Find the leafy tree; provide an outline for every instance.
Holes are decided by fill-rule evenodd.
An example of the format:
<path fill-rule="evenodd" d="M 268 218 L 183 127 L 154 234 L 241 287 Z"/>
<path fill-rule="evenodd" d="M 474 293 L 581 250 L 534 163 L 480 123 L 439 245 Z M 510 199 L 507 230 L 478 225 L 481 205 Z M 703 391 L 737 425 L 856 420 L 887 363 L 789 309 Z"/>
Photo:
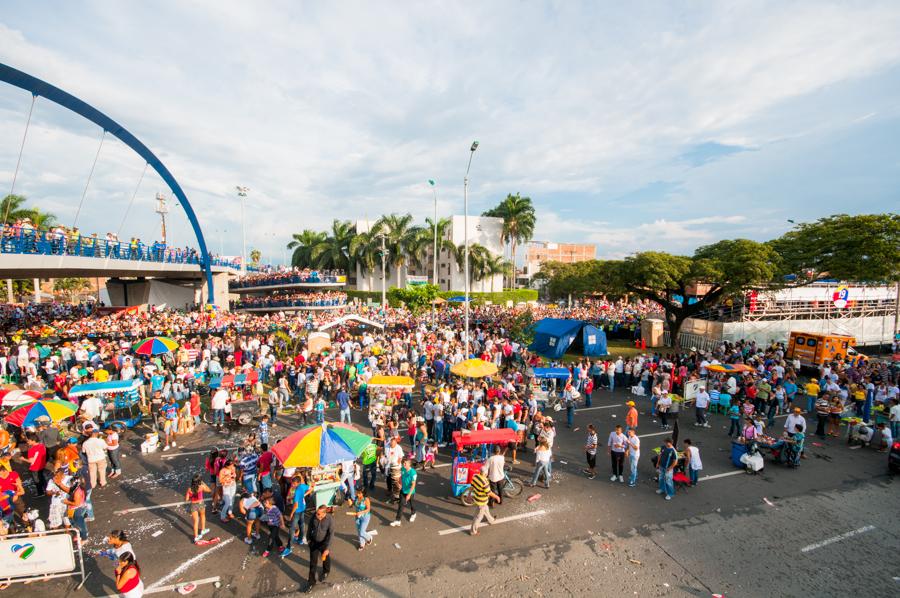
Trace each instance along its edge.
<path fill-rule="evenodd" d="M 8 194 L 0 203 L 0 217 L 2 217 L 4 223 L 11 224 L 23 218 L 29 218 L 36 228 L 48 228 L 56 224 L 56 219 L 54 215 L 48 212 L 44 212 L 37 208 L 28 208 L 23 206 L 27 200 L 25 196 L 13 194 Z"/>
<path fill-rule="evenodd" d="M 350 255 L 354 263 L 359 264 L 364 271 L 368 273 L 369 281 L 368 289 L 373 289 L 373 274 L 380 264 L 381 256 L 381 246 L 380 229 L 376 226 L 365 232 L 358 233 L 351 239 L 349 247 Z"/>
<path fill-rule="evenodd" d="M 261 251 L 255 248 L 250 251 L 250 260 L 253 265 L 259 265 L 262 255 Z"/>
<path fill-rule="evenodd" d="M 388 250 L 388 257 L 392 266 L 396 271 L 396 284 L 399 288 L 401 277 L 401 270 L 408 265 L 410 256 L 416 245 L 416 240 L 419 236 L 421 229 L 412 225 L 413 217 L 409 214 L 401 215 L 391 214 L 382 217 L 376 225 L 385 236 L 386 246 Z"/>
<path fill-rule="evenodd" d="M 524 345 L 529 345 L 534 341 L 535 325 L 535 321 L 530 309 L 527 309 L 514 315 L 508 323 L 507 328 L 510 338 Z"/>
<path fill-rule="evenodd" d="M 483 216 L 499 217 L 503 219 L 503 226 L 501 236 L 503 242 L 509 244 L 511 260 L 514 266 L 516 262 L 516 249 L 518 244 L 527 242 L 533 237 L 536 221 L 535 211 L 530 197 L 522 197 L 518 192 L 514 195 L 510 194 L 494 208 L 483 213 Z M 513 274 L 511 287 L 515 287 L 515 279 Z"/>
<path fill-rule="evenodd" d="M 84 278 L 68 277 L 66 278 L 59 278 L 54 280 L 53 291 L 59 291 L 64 293 L 71 299 L 75 297 L 90 287 L 89 281 Z"/>
<path fill-rule="evenodd" d="M 419 285 L 409 288 L 403 288 L 393 287 L 388 292 L 388 297 L 389 301 L 393 306 L 400 302 L 404 303 L 415 315 L 430 307 L 432 303 L 438 295 L 439 289 L 438 285 L 426 284 L 424 285 Z"/>
<path fill-rule="evenodd" d="M 412 261 L 422 266 L 428 266 L 428 276 L 433 277 L 434 265 L 437 258 L 444 250 L 454 251 L 454 246 L 448 235 L 451 224 L 451 218 L 439 218 L 436 224 L 432 218 L 426 218 L 426 226 L 418 229 L 418 234 L 411 244 L 412 254 Z M 434 250 L 435 239 L 435 230 L 437 234 L 437 257 Z M 433 280 L 432 284 L 438 284 L 438 280 Z"/>
<path fill-rule="evenodd" d="M 312 250 L 316 245 L 325 240 L 326 233 L 306 229 L 299 234 L 292 234 L 293 239 L 287 244 L 287 248 L 293 250 L 291 262 L 291 265 L 295 267 L 313 267 Z"/>
<path fill-rule="evenodd" d="M 813 280 L 826 275 L 837 279 L 855 281 L 884 281 L 895 282 L 900 280 L 900 214 L 889 213 L 851 216 L 843 214 L 834 215 L 809 223 L 802 223 L 778 239 L 772 241 L 769 245 L 780 255 L 783 273 L 798 276 L 801 282 Z"/>

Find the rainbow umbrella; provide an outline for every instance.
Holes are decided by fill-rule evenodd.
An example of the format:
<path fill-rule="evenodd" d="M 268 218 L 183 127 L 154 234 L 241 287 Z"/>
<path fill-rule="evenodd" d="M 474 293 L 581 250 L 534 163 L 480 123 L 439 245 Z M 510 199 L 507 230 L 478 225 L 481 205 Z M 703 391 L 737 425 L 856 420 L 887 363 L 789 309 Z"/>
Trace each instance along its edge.
<path fill-rule="evenodd" d="M 335 423 L 327 423 L 320 425 L 313 425 L 300 429 L 275 445 L 272 450 L 285 467 L 318 467 L 355 459 L 372 440 L 370 436 L 359 432 L 347 425 Z"/>
<path fill-rule="evenodd" d="M 144 339 L 133 345 L 132 348 L 135 354 L 153 356 L 168 353 L 174 350 L 178 347 L 178 343 L 174 340 L 168 337 L 157 336 Z"/>
<path fill-rule="evenodd" d="M 494 363 L 481 360 L 482 359 L 472 358 L 451 366 L 451 372 L 459 376 L 471 378 L 481 378 L 493 375 L 497 373 L 498 369 Z"/>
<path fill-rule="evenodd" d="M 68 401 L 57 399 L 50 399 L 48 400 L 37 401 L 18 407 L 12 411 L 4 418 L 6 422 L 19 427 L 25 427 L 34 424 L 35 420 L 42 417 L 46 417 L 55 423 L 74 415 L 78 411 L 78 406 Z"/>
<path fill-rule="evenodd" d="M 750 372 L 755 371 L 753 367 L 743 364 L 715 364 L 707 366 L 708 371 L 724 373 L 735 373 Z"/>

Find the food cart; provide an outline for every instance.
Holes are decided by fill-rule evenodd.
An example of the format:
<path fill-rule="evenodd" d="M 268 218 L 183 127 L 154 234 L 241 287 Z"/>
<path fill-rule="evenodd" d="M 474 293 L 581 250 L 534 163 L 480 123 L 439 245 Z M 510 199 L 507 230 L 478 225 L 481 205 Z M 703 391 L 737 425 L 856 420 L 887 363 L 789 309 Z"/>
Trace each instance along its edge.
<path fill-rule="evenodd" d="M 560 395 L 565 386 L 565 382 L 571 377 L 571 372 L 565 368 L 530 368 L 525 372 L 529 378 L 529 390 L 536 399 L 541 410 L 545 409 L 549 405 L 557 411 L 561 410 Z"/>
<path fill-rule="evenodd" d="M 519 440 L 516 432 L 510 428 L 499 428 L 476 431 L 455 431 L 452 436 L 454 447 L 454 454 L 451 472 L 451 492 L 454 497 L 460 497 L 469 489 L 472 478 L 479 471 L 486 461 L 490 451 L 489 447 L 496 444 L 504 445 Z"/>
<path fill-rule="evenodd" d="M 329 506 L 334 504 L 337 491 L 341 487 L 339 465 L 324 465 L 310 469 L 308 482 L 313 490 L 315 509 L 322 505 Z"/>
<path fill-rule="evenodd" d="M 103 409 L 101 413 L 101 426 L 105 428 L 112 427 L 120 432 L 137 425 L 142 420 L 142 415 L 139 405 L 140 396 L 139 389 L 141 385 L 140 380 L 119 380 L 91 383 L 74 386 L 68 393 L 69 398 L 74 398 L 93 395 L 99 396 L 103 403 Z"/>
<path fill-rule="evenodd" d="M 232 421 L 236 421 L 242 425 L 249 425 L 255 416 L 259 415 L 259 403 L 252 393 L 252 388 L 258 379 L 258 373 L 254 370 L 250 370 L 245 374 L 227 374 L 219 378 L 215 378 L 210 381 L 209 387 L 213 390 L 221 387 L 231 390 L 229 400 L 226 404 L 225 411 L 226 416 Z"/>
<path fill-rule="evenodd" d="M 374 375 L 367 383 L 367 391 L 369 395 L 369 411 L 368 416 L 373 428 L 379 425 L 384 425 L 390 419 L 393 407 L 398 402 L 399 394 L 405 391 L 410 391 L 414 388 L 415 382 L 411 377 L 403 376 Z"/>

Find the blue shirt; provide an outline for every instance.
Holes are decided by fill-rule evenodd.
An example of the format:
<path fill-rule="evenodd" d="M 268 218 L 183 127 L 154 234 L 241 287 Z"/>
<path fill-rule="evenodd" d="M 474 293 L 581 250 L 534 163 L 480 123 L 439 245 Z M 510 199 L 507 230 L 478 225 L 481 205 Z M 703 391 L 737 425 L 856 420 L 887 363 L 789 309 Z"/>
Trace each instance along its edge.
<path fill-rule="evenodd" d="M 174 403 L 167 403 L 160 408 L 161 412 L 167 420 L 173 420 L 177 419 L 178 406 Z"/>
<path fill-rule="evenodd" d="M 349 402 L 350 400 L 349 395 L 346 391 L 342 390 L 337 394 L 337 401 L 339 405 L 340 409 L 347 409 L 349 406 Z"/>
<path fill-rule="evenodd" d="M 309 485 L 302 483 L 295 489 L 293 499 L 297 507 L 297 511 L 302 513 L 305 509 L 306 506 L 305 501 L 305 497 L 306 493 L 309 489 Z"/>
<path fill-rule="evenodd" d="M 255 476 L 257 472 L 258 455 L 252 452 L 244 454 L 240 459 L 239 464 L 243 476 Z"/>
<path fill-rule="evenodd" d="M 162 389 L 165 378 L 161 375 L 154 375 L 150 377 L 151 386 L 151 390 L 153 391 Z"/>
<path fill-rule="evenodd" d="M 660 451 L 659 464 L 659 468 L 664 471 L 668 469 L 673 463 L 677 458 L 674 448 L 665 447 Z"/>
<path fill-rule="evenodd" d="M 412 485 L 415 481 L 417 477 L 416 469 L 410 468 L 408 469 L 404 469 L 401 474 L 401 492 L 404 494 L 414 493 L 414 489 L 412 489 Z"/>

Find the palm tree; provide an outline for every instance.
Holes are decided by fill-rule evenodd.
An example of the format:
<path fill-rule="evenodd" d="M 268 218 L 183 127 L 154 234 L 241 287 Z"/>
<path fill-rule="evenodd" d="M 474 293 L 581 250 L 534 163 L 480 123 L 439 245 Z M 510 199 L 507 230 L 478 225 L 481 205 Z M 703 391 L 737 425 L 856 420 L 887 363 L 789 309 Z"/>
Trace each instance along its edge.
<path fill-rule="evenodd" d="M 380 229 L 377 225 L 372 227 L 369 231 L 358 233 L 351 239 L 349 247 L 349 252 L 352 259 L 355 263 L 359 264 L 362 270 L 368 273 L 369 281 L 368 289 L 373 290 L 373 274 L 380 261 L 381 251 Z"/>
<path fill-rule="evenodd" d="M 530 197 L 522 197 L 518 192 L 514 195 L 510 194 L 494 208 L 483 213 L 483 216 L 490 216 L 502 218 L 503 222 L 501 240 L 510 245 L 510 254 L 512 263 L 514 268 L 516 261 L 516 249 L 518 244 L 527 242 L 533 237 L 536 220 L 534 207 Z M 514 274 L 511 286 L 515 286 Z"/>
<path fill-rule="evenodd" d="M 250 251 L 250 257 L 252 265 L 258 265 L 262 256 L 261 250 L 255 248 Z"/>
<path fill-rule="evenodd" d="M 313 261 L 311 256 L 312 248 L 326 239 L 326 233 L 306 229 L 299 234 L 292 234 L 293 239 L 287 244 L 287 248 L 293 250 L 291 261 L 292 267 L 308 267 L 313 266 Z"/>
<path fill-rule="evenodd" d="M 443 250 L 449 250 L 452 254 L 455 247 L 447 235 L 452 221 L 448 218 L 442 218 L 437 221 L 437 227 L 432 218 L 426 218 L 426 226 L 418 228 L 418 234 L 409 248 L 411 262 L 423 268 L 428 268 L 427 275 L 432 278 L 435 268 L 435 262 Z M 435 255 L 435 228 L 437 236 L 437 255 Z M 432 284 L 438 285 L 438 280 L 433 280 Z"/>
<path fill-rule="evenodd" d="M 322 269 L 342 270 L 348 272 L 355 263 L 351 258 L 349 249 L 350 243 L 355 234 L 355 226 L 349 221 L 342 221 L 335 219 L 332 224 L 330 233 L 321 241 L 312 247 L 310 255 L 316 267 Z"/>
<path fill-rule="evenodd" d="M 35 227 L 43 229 L 48 228 L 56 224 L 56 219 L 54 215 L 48 212 L 44 212 L 37 208 L 27 208 L 23 206 L 27 200 L 26 196 L 9 194 L 0 201 L 0 218 L 4 218 L 1 222 L 11 224 L 20 219 L 25 218 L 29 218 Z"/>
<path fill-rule="evenodd" d="M 492 256 L 489 250 L 477 243 L 469 243 L 469 286 L 472 282 L 482 280 L 488 276 L 488 269 L 487 265 Z M 458 272 L 465 273 L 465 245 L 461 244 L 453 248 L 453 255 L 457 264 Z"/>
<path fill-rule="evenodd" d="M 52 213 L 44 212 L 36 208 L 30 210 L 30 218 L 35 228 L 45 230 L 57 225 L 56 217 Z"/>
<path fill-rule="evenodd" d="M 391 214 L 382 217 L 375 225 L 384 235 L 391 265 L 396 269 L 396 286 L 400 288 L 401 274 L 401 269 L 408 265 L 409 257 L 415 248 L 416 240 L 420 233 L 420 227 L 412 226 L 413 218 L 410 214 L 401 215 Z"/>
<path fill-rule="evenodd" d="M 489 254 L 484 266 L 485 268 L 486 275 L 491 277 L 491 293 L 495 292 L 494 284 L 496 275 L 508 275 L 510 272 L 512 264 L 499 255 Z"/>

